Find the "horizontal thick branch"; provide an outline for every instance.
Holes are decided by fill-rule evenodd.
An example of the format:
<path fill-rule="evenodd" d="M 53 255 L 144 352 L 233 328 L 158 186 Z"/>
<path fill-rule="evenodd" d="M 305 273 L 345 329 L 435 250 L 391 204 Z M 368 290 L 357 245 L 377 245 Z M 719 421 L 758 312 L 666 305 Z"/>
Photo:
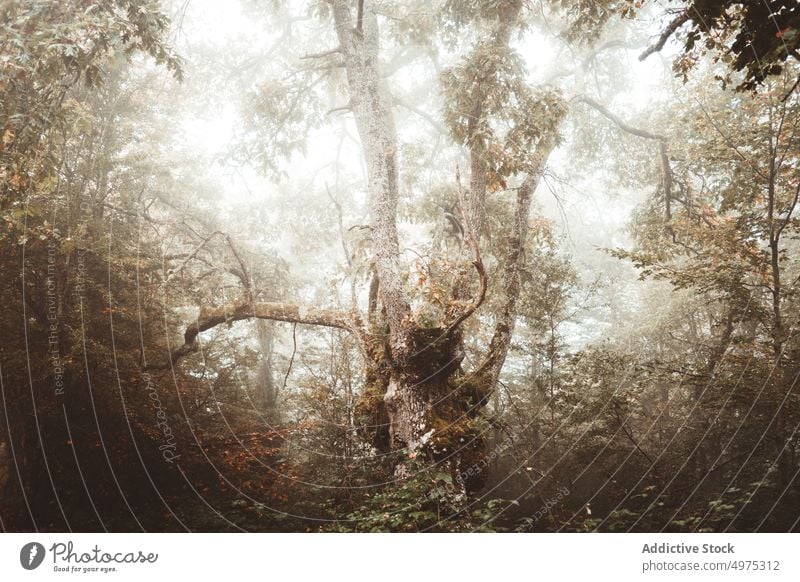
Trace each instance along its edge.
<path fill-rule="evenodd" d="M 352 317 L 348 314 L 335 310 L 313 309 L 306 308 L 293 304 L 269 302 L 259 302 L 253 303 L 243 301 L 212 308 L 203 307 L 195 323 L 188 327 L 184 335 L 185 343 L 194 343 L 198 334 L 223 323 L 253 318 L 329 327 L 351 330 L 354 324 Z"/>
<path fill-rule="evenodd" d="M 198 349 L 197 335 L 224 323 L 254 318 L 318 326 L 337 328 L 354 332 L 360 335 L 360 326 L 357 316 L 336 310 L 307 308 L 295 304 L 271 302 L 253 302 L 241 300 L 217 307 L 202 307 L 196 321 L 187 327 L 184 334 L 184 344 L 171 352 L 169 364 L 159 366 L 155 365 L 148 368 L 166 368 L 175 363 L 184 356 L 194 352 Z"/>

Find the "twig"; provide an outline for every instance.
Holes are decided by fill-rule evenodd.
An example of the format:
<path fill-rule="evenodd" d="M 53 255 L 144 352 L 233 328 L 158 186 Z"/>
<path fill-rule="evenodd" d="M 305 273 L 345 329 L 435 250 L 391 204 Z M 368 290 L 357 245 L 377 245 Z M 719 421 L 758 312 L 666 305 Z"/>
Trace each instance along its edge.
<path fill-rule="evenodd" d="M 357 18 L 356 31 L 360 34 L 358 35 L 363 35 L 363 26 L 364 4 L 364 0 L 359 0 L 358 5 Z"/>
<path fill-rule="evenodd" d="M 474 226 L 473 218 L 468 212 L 460 177 L 460 170 L 457 164 L 456 169 L 456 181 L 458 197 L 458 201 L 464 219 L 465 241 L 472 253 L 472 263 L 478 273 L 479 279 L 479 289 L 478 296 L 472 304 L 459 315 L 455 319 L 448 327 L 452 329 L 456 328 L 476 311 L 482 304 L 485 299 L 488 285 L 488 278 L 482 260 Z"/>
<path fill-rule="evenodd" d="M 336 48 L 316 53 L 311 53 L 301 56 L 300 58 L 305 60 L 308 59 L 317 59 L 322 58 L 336 54 L 341 54 L 342 52 L 341 46 Z"/>
<path fill-rule="evenodd" d="M 168 281 L 177 273 L 181 272 L 192 259 L 196 256 L 199 251 L 203 249 L 208 242 L 216 235 L 223 235 L 222 231 L 214 231 L 202 240 L 200 244 L 191 252 L 181 264 L 178 268 L 168 275 L 167 280 Z"/>
<path fill-rule="evenodd" d="M 282 387 L 282 391 L 286 389 L 289 376 L 291 372 L 297 349 L 296 334 L 296 330 L 297 324 L 293 323 L 292 331 L 293 349 Z"/>

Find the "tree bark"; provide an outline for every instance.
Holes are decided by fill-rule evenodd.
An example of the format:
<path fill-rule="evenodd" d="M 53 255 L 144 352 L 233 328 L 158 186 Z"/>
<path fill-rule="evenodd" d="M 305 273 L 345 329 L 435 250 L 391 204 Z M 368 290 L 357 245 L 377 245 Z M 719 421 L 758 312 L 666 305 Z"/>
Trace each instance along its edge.
<path fill-rule="evenodd" d="M 535 154 L 532 170 L 518 189 L 514 220 L 509 238 L 509 250 L 505 266 L 503 289 L 503 302 L 496 320 L 486 357 L 473 374 L 477 378 L 481 378 L 491 389 L 496 384 L 510 348 L 511 340 L 515 328 L 518 300 L 521 283 L 520 277 L 525 264 L 529 214 L 533 196 L 542 178 L 552 148 L 544 148 Z"/>
<path fill-rule="evenodd" d="M 391 106 L 393 101 L 378 69 L 378 22 L 371 0 L 360 3 L 357 23 L 351 12 L 351 1 L 332 0 L 333 20 L 347 76 L 350 102 L 366 160 L 374 271 L 370 289 L 366 328 L 358 315 L 326 310 L 304 310 L 293 304 L 241 302 L 218 307 L 201 309 L 197 321 L 185 331 L 184 344 L 172 353 L 172 362 L 197 348 L 197 334 L 225 322 L 252 317 L 348 329 L 359 338 L 366 362 L 365 390 L 354 412 L 364 426 L 363 435 L 368 436 L 376 448 L 397 453 L 396 474 L 401 478 L 409 475 L 408 460 L 422 454 L 453 474 L 453 481 L 463 492 L 479 488 L 485 475 L 467 481 L 461 468 L 478 464 L 484 457 L 485 446 L 478 420 L 507 354 L 514 326 L 520 272 L 524 259 L 531 197 L 541 178 L 550 149 L 536 152 L 534 168 L 519 190 L 517 209 L 511 236 L 512 253 L 505 271 L 505 302 L 495 330 L 487 361 L 478 374 L 465 375 L 461 366 L 464 357 L 463 322 L 480 306 L 486 293 L 487 277 L 481 261 L 479 242 L 483 219 L 487 172 L 481 149 L 473 147 L 470 152 L 472 174 L 468 200 L 457 183 L 465 224 L 464 267 L 456 278 L 445 321 L 437 327 L 421 327 L 414 319 L 401 274 L 397 222 L 398 179 L 396 134 Z M 495 25 L 501 28 L 496 42 L 507 44 L 514 18 L 507 18 Z M 473 284 L 473 267 L 477 273 L 477 290 Z"/>
<path fill-rule="evenodd" d="M 261 358 L 257 371 L 257 402 L 262 405 L 268 422 L 272 424 L 281 424 L 281 413 L 278 401 L 278 387 L 273 378 L 272 359 L 274 347 L 274 331 L 272 326 L 267 320 L 261 319 L 256 323 Z"/>
<path fill-rule="evenodd" d="M 388 89 L 380 76 L 378 68 L 378 54 L 379 48 L 377 19 L 369 1 L 359 5 L 359 27 L 354 28 L 349 5 L 345 0 L 333 0 L 333 11 L 335 27 L 345 62 L 351 105 L 360 137 L 367 168 L 370 216 L 375 269 L 380 283 L 378 294 L 386 314 L 390 337 L 390 346 L 394 357 L 403 357 L 407 350 L 407 327 L 411 318 L 410 308 L 403 286 L 399 262 L 400 255 L 396 219 L 398 191 L 397 151 L 396 134 Z"/>
<path fill-rule="evenodd" d="M 199 334 L 221 324 L 253 318 L 336 328 L 357 332 L 361 336 L 360 319 L 356 316 L 335 310 L 311 309 L 288 303 L 266 302 L 252 302 L 248 296 L 232 303 L 216 307 L 202 307 L 196 320 L 188 326 L 184 333 L 184 344 L 170 352 L 169 363 L 149 365 L 146 369 L 164 369 L 173 365 L 181 358 L 196 351 L 199 347 L 197 339 Z"/>
<path fill-rule="evenodd" d="M 383 350 L 374 351 L 373 396 L 381 394 L 388 418 L 388 438 L 381 438 L 392 450 L 405 452 L 413 458 L 432 433 L 430 425 L 432 410 L 440 399 L 432 397 L 446 390 L 449 378 L 457 369 L 463 356 L 460 352 L 460 335 L 458 330 L 422 330 L 414 323 L 400 272 L 400 255 L 396 222 L 398 190 L 397 141 L 391 106 L 393 101 L 379 71 L 378 62 L 378 21 L 370 1 L 359 4 L 358 22 L 354 25 L 348 1 L 333 0 L 334 22 L 346 69 L 351 103 L 367 166 L 370 217 L 378 298 L 388 327 L 388 341 Z"/>

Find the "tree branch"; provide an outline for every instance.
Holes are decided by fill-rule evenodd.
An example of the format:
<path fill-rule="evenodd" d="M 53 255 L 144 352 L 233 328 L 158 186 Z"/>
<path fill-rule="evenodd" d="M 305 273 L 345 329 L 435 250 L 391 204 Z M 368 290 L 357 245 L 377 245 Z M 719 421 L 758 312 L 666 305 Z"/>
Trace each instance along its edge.
<path fill-rule="evenodd" d="M 322 58 L 336 54 L 341 54 L 342 52 L 341 46 L 336 48 L 316 53 L 310 53 L 299 57 L 304 60 L 309 59 L 317 59 Z"/>
<path fill-rule="evenodd" d="M 483 377 L 488 388 L 492 388 L 497 381 L 511 345 L 511 340 L 516 323 L 517 305 L 521 287 L 521 274 L 525 262 L 528 231 L 528 221 L 533 195 L 541 180 L 552 148 L 545 148 L 535 154 L 532 170 L 517 191 L 517 201 L 512 231 L 509 237 L 509 252 L 506 258 L 503 289 L 504 299 L 497 316 L 493 333 L 485 359 L 472 374 L 473 377 Z"/>
<path fill-rule="evenodd" d="M 673 177 L 668 154 L 668 138 L 665 136 L 634 127 L 630 125 L 614 114 L 605 107 L 593 99 L 584 95 L 574 97 L 574 101 L 588 105 L 603 115 L 623 131 L 632 135 L 646 139 L 654 140 L 659 142 L 659 150 L 665 201 L 665 217 L 667 221 L 671 220 L 671 208 Z"/>
<path fill-rule="evenodd" d="M 252 286 L 252 280 L 247 265 L 228 234 L 224 234 L 225 239 L 234 256 L 239 264 L 241 271 L 241 275 L 239 275 L 231 269 L 227 269 L 239 278 L 245 288 L 250 300 L 254 300 L 254 296 Z"/>
<path fill-rule="evenodd" d="M 458 200 L 464 219 L 464 241 L 471 252 L 472 256 L 472 264 L 475 268 L 479 277 L 479 291 L 477 296 L 470 306 L 463 310 L 460 314 L 456 315 L 453 321 L 447 325 L 450 328 L 455 328 L 468 318 L 478 309 L 485 299 L 488 284 L 488 280 L 486 272 L 481 256 L 474 221 L 474 217 L 468 212 L 460 177 L 460 171 L 457 165 L 456 172 L 456 182 L 457 186 Z"/>
<path fill-rule="evenodd" d="M 350 103 L 347 104 L 342 106 L 335 107 L 330 109 L 326 112 L 326 115 L 330 115 L 334 113 L 343 112 L 348 112 L 352 111 L 352 107 Z"/>
<path fill-rule="evenodd" d="M 414 106 L 395 96 L 394 101 L 395 105 L 406 109 L 414 113 L 427 122 L 442 135 L 447 135 L 447 129 L 438 121 L 426 112 Z"/>
<path fill-rule="evenodd" d="M 336 328 L 354 332 L 361 338 L 361 328 L 358 316 L 335 310 L 311 309 L 288 303 L 266 302 L 252 302 L 248 298 L 217 307 L 201 307 L 200 312 L 195 322 L 188 326 L 184 333 L 184 344 L 171 352 L 169 360 L 166 364 L 149 366 L 148 369 L 165 369 L 173 365 L 184 356 L 197 351 L 198 347 L 197 337 L 201 333 L 224 323 L 254 318 Z"/>
<path fill-rule="evenodd" d="M 639 55 L 639 61 L 643 61 L 653 54 L 661 51 L 668 40 L 681 26 L 689 20 L 689 15 L 688 11 L 685 11 L 672 20 L 660 36 L 657 42 L 649 47 Z"/>
<path fill-rule="evenodd" d="M 356 29 L 359 35 L 363 34 L 363 27 L 364 5 L 364 0 L 358 0 L 358 6 L 356 24 Z"/>
<path fill-rule="evenodd" d="M 794 193 L 793 198 L 791 202 L 788 210 L 787 215 L 783 222 L 778 228 L 776 233 L 779 238 L 785 228 L 790 222 L 794 211 L 798 203 L 798 199 L 800 198 L 800 181 L 799 181 Z"/>
<path fill-rule="evenodd" d="M 575 102 L 587 104 L 612 122 L 625 132 L 642 138 L 663 141 L 668 140 L 664 136 L 631 126 L 610 111 L 598 102 L 588 96 L 580 95 L 573 99 Z"/>
<path fill-rule="evenodd" d="M 169 273 L 166 279 L 168 281 L 176 274 L 181 272 L 191 260 L 195 258 L 200 250 L 202 250 L 209 241 L 216 235 L 223 235 L 222 232 L 217 230 L 206 236 L 196 248 L 190 253 L 188 255 L 178 268 Z"/>
<path fill-rule="evenodd" d="M 473 104 L 467 121 L 466 136 L 469 151 L 470 173 L 469 198 L 465 200 L 457 172 L 457 184 L 459 201 L 465 221 L 470 223 L 468 227 L 470 241 L 465 238 L 466 245 L 462 247 L 458 270 L 455 275 L 450 294 L 450 304 L 447 311 L 446 320 L 451 328 L 463 322 L 483 302 L 484 288 L 486 275 L 480 258 L 479 247 L 484 228 L 486 210 L 485 205 L 487 190 L 487 176 L 489 169 L 484 141 L 477 138 L 482 126 L 482 121 L 489 98 L 493 81 L 487 77 L 484 82 L 478 82 L 473 97 Z M 491 42 L 494 48 L 500 49 L 507 48 L 513 25 L 522 7 L 519 3 L 494 25 Z M 478 299 L 471 306 L 462 311 L 462 307 L 469 298 L 469 270 L 466 266 L 467 260 L 471 262 L 479 274 L 481 289 Z M 478 44 L 469 59 L 479 58 Z"/>

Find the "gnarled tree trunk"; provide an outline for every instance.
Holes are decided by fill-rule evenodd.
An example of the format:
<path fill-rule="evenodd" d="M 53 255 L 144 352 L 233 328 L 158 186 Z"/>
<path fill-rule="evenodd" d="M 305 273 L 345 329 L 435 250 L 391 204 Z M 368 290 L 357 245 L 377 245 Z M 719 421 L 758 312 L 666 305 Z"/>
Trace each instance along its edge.
<path fill-rule="evenodd" d="M 416 322 L 403 283 L 397 227 L 398 172 L 397 161 L 398 148 L 391 106 L 393 101 L 378 69 L 378 22 L 369 0 L 360 3 L 355 18 L 347 0 L 331 0 L 339 47 L 333 51 L 342 54 L 348 82 L 351 104 L 367 165 L 373 272 L 366 319 L 355 313 L 303 308 L 285 303 L 256 303 L 247 297 L 230 305 L 202 308 L 198 320 L 185 331 L 185 344 L 172 352 L 172 361 L 197 349 L 197 334 L 225 322 L 253 317 L 350 330 L 359 340 L 366 362 L 365 389 L 355 410 L 356 419 L 363 427 L 362 432 L 378 450 L 397 453 L 396 473 L 401 479 L 409 474 L 408 461 L 421 455 L 453 474 L 453 482 L 464 492 L 480 488 L 485 480 L 485 443 L 478 417 L 488 401 L 506 357 L 514 328 L 520 274 L 524 261 L 531 198 L 541 178 L 550 150 L 548 146 L 535 153 L 528 175 L 518 190 L 514 221 L 508 232 L 508 254 L 502 286 L 502 309 L 497 316 L 487 356 L 471 373 L 461 369 L 465 354 L 462 326 L 483 302 L 488 285 L 479 249 L 487 181 L 482 148 L 470 139 L 471 178 L 468 199 L 457 180 L 459 199 L 465 222 L 462 267 L 457 271 L 445 319 L 438 327 L 425 327 Z M 510 2 L 512 10 L 497 24 L 496 42 L 506 45 L 521 3 Z M 481 116 L 485 97 L 477 99 L 475 115 Z"/>

